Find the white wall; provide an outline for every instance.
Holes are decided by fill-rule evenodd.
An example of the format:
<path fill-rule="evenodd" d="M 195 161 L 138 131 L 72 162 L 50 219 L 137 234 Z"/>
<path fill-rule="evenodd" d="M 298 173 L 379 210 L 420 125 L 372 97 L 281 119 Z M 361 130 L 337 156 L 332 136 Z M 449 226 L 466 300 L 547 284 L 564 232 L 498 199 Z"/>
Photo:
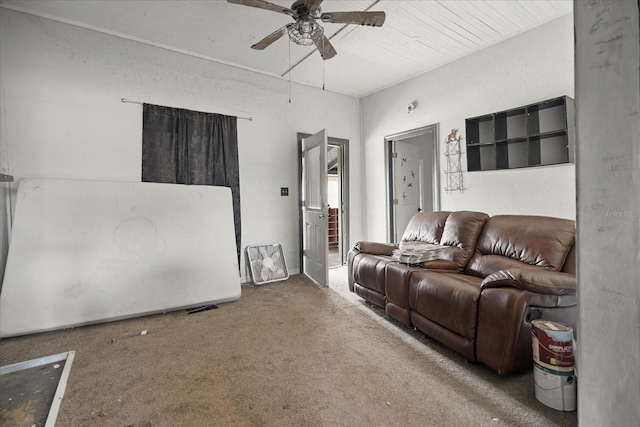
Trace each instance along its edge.
<path fill-rule="evenodd" d="M 562 95 L 574 96 L 573 33 L 573 16 L 569 14 L 527 32 L 388 89 L 362 99 L 364 164 L 365 204 L 363 210 L 366 214 L 365 235 L 367 239 L 384 241 L 386 237 L 386 220 L 384 142 L 385 136 L 436 123 L 440 124 L 440 152 L 444 153 L 444 140 L 452 128 L 457 128 L 465 139 L 465 118 L 481 115 L 529 104 Z M 464 193 L 448 193 L 442 189 L 441 210 L 472 210 L 483 211 L 491 215 L 508 213 L 546 215 L 575 219 L 575 165 L 562 165 L 526 169 L 464 173 Z M 417 100 L 417 107 L 411 115 L 407 114 L 407 104 Z M 442 156 L 440 162 L 442 170 L 446 162 Z M 463 154 L 463 170 L 466 170 L 466 159 Z M 447 181 L 441 173 L 441 186 Z"/>
<path fill-rule="evenodd" d="M 0 183 L 0 293 L 2 286 L 2 281 L 4 274 L 8 252 L 9 242 L 9 183 Z M 7 148 L 4 136 L 6 131 L 6 125 L 0 116 L 0 173 L 8 174 Z M 2 60 L 3 52 L 2 43 L 0 43 L 0 112 L 5 111 L 5 96 L 2 81 Z M 0 25 L 0 41 L 2 38 L 2 28 Z"/>
<path fill-rule="evenodd" d="M 327 189 L 328 197 L 328 203 L 331 208 L 340 208 L 340 181 L 338 175 L 328 175 Z"/>
<path fill-rule="evenodd" d="M 120 103 L 123 98 L 194 110 L 253 117 L 253 121 L 238 120 L 238 128 L 242 217 L 242 245 L 278 242 L 283 245 L 289 269 L 294 273 L 298 271 L 297 132 L 313 133 L 327 127 L 329 136 L 349 140 L 351 186 L 360 188 L 360 101 L 351 97 L 293 84 L 291 104 L 287 81 L 61 23 L 0 8 L 0 85 L 4 99 L 0 119 L 2 146 L 8 150 L 8 170 L 15 178 L 36 177 L 137 181 L 141 180 L 141 105 Z M 361 218 L 361 191 L 351 191 L 351 218 Z M 359 220 L 351 221 L 351 240 L 359 240 L 362 233 Z M 289 197 L 280 197 L 280 187 L 289 187 Z"/>

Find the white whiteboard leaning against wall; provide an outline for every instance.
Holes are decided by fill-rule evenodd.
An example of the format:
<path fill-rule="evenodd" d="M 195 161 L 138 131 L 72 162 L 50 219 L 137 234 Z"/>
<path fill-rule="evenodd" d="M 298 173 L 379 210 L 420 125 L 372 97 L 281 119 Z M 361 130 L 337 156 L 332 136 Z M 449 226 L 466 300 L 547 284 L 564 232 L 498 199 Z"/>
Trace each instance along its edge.
<path fill-rule="evenodd" d="M 6 270 L 0 297 L 0 337 L 14 336 L 236 300 L 240 297 L 240 280 L 236 248 L 231 192 L 225 187 L 168 184 L 42 179 L 22 179 L 19 184 L 16 207 Z"/>

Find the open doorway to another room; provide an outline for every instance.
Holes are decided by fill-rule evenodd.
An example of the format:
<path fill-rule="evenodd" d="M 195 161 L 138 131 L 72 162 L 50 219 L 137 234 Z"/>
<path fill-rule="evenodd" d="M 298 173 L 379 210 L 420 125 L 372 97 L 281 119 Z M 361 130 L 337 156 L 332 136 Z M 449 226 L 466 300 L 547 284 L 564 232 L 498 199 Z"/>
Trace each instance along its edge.
<path fill-rule="evenodd" d="M 387 178 L 388 222 L 388 241 L 397 243 L 401 240 L 403 232 L 411 219 L 417 212 L 426 212 L 440 210 L 440 179 L 438 137 L 438 124 L 428 126 L 385 137 L 385 155 L 387 162 L 386 174 Z"/>
<path fill-rule="evenodd" d="M 343 150 L 343 146 L 328 143 L 327 162 L 328 172 L 327 177 L 328 205 L 328 267 L 332 268 L 344 265 L 344 249 L 346 245 L 342 238 L 344 234 L 343 230 L 343 226 L 345 222 L 342 214 L 344 211 L 343 192 L 344 188 L 343 181 L 344 173 Z"/>

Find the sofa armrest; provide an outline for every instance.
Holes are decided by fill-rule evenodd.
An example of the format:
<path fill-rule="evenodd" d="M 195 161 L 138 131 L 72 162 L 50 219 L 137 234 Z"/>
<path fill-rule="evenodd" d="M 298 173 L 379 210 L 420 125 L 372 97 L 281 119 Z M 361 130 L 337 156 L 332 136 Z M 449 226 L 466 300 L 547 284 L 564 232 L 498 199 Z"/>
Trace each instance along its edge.
<path fill-rule="evenodd" d="M 459 268 L 457 263 L 453 261 L 437 259 L 437 260 L 424 261 L 419 266 L 426 269 L 437 271 L 450 272 L 458 272 Z"/>
<path fill-rule="evenodd" d="M 571 274 L 546 269 L 538 267 L 524 267 L 522 268 L 513 268 L 506 270 L 501 270 L 486 277 L 481 284 L 481 288 L 513 287 L 532 292 L 541 294 L 554 295 L 576 295 L 577 280 L 575 276 Z"/>
<path fill-rule="evenodd" d="M 359 241 L 354 245 L 354 249 L 362 253 L 366 253 L 376 255 L 383 255 L 392 256 L 393 250 L 398 249 L 398 244 L 363 241 Z"/>

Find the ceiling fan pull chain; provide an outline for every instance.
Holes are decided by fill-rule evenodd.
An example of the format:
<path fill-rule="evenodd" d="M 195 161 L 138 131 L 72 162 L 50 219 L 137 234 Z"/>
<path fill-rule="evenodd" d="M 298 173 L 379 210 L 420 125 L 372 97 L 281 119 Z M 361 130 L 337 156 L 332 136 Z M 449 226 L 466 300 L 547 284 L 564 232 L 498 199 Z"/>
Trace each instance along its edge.
<path fill-rule="evenodd" d="M 324 92 L 325 88 L 325 62 L 323 57 L 322 64 L 322 83 L 323 81 L 322 89 Z M 322 43 L 322 55 L 320 56 L 324 56 L 325 49 L 324 42 L 325 44 L 325 39 L 323 36 Z"/>

